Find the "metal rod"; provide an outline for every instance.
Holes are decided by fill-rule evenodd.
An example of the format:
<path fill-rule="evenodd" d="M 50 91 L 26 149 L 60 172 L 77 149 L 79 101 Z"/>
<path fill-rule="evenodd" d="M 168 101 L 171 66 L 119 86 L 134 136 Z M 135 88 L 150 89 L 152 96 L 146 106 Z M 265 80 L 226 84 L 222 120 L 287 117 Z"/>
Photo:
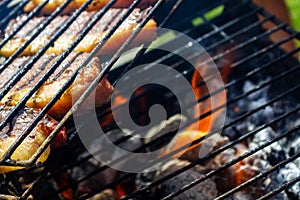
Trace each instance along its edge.
<path fill-rule="evenodd" d="M 0 42 L 0 50 L 11 38 L 12 40 L 13 36 L 17 34 L 29 21 L 30 20 L 38 13 L 40 12 L 43 7 L 47 4 L 49 0 L 46 0 L 41 3 L 43 4 L 41 4 L 37 7 L 31 12 L 27 15 L 26 19 L 17 27 L 6 37 Z"/>
<path fill-rule="evenodd" d="M 227 168 L 236 164 L 242 160 L 254 154 L 260 150 L 261 150 L 284 138 L 297 131 L 300 130 L 300 126 L 298 126 L 286 132 L 285 132 L 279 136 L 253 149 L 248 151 L 242 155 L 238 157 L 223 165 L 217 169 L 212 171 L 208 173 L 203 177 L 202 178 L 198 178 L 193 181 L 187 185 L 183 186 L 180 191 L 174 192 L 163 198 L 163 200 L 171 199 L 172 198 L 176 196 L 177 196 L 185 191 L 186 191 L 191 188 L 203 181 L 222 171 Z M 290 159 L 293 160 L 297 159 L 300 155 L 300 153 L 299 153 L 295 155 L 286 160 L 286 161 Z M 283 163 L 286 164 L 286 162 Z"/>
<path fill-rule="evenodd" d="M 297 183 L 298 182 L 300 182 L 300 176 L 299 176 L 295 178 L 290 181 L 285 183 L 280 187 L 266 194 L 258 199 L 258 200 L 262 200 L 271 199 L 271 197 L 276 196 L 274 195 L 278 194 L 284 190 Z"/>
<path fill-rule="evenodd" d="M 0 125 L 0 129 L 3 129 L 6 124 L 19 112 L 20 108 L 24 107 L 26 103 L 27 100 L 32 96 L 51 75 L 59 65 L 62 61 L 63 60 L 58 59 L 43 76 L 32 88 L 21 100 L 7 116 L 1 121 Z M 84 5 L 77 10 L 75 12 L 67 21 L 57 32 L 49 42 L 46 46 L 37 53 L 36 57 L 42 56 L 43 53 L 51 46 L 50 44 L 60 36 L 74 21 L 88 6 L 92 1 L 93 0 L 89 0 L 84 3 Z M 30 133 L 28 130 L 25 134 L 21 134 L 16 140 L 10 147 L 7 152 L 3 155 L 1 160 L 0 161 L 0 162 L 9 158 L 15 150 Z M 7 90 L 7 93 L 10 89 L 10 83 L 18 81 L 21 76 L 22 78 L 23 73 L 19 73 L 17 77 L 15 77 L 6 85 L 4 90 Z M 34 65 L 35 59 L 31 59 L 24 67 L 31 66 L 28 68 L 30 68 Z M 30 126 L 30 128 L 28 128 L 32 130 L 38 122 L 38 120 L 35 120 Z M 37 116 L 41 119 L 42 117 L 41 115 Z M 59 58 L 62 58 L 63 54 L 62 56 Z"/>
<path fill-rule="evenodd" d="M 34 30 L 33 34 L 30 37 L 25 43 L 21 45 L 21 47 L 12 54 L 0 67 L 0 73 L 2 73 L 5 68 L 10 64 L 11 64 L 13 60 L 19 56 L 34 39 L 54 20 L 54 18 L 58 16 L 59 14 L 72 0 L 67 0 L 57 9 L 41 24 L 40 24 L 38 28 Z M 0 99 L 2 99 L 4 95 L 2 93 L 4 92 L 1 92 L 0 95 Z M 32 57 L 34 58 L 38 57 L 36 56 Z M 25 71 L 24 69 L 21 71 Z"/>
<path fill-rule="evenodd" d="M 129 195 L 126 199 L 128 199 L 136 196 L 136 195 L 154 187 L 172 178 L 193 167 L 214 157 L 224 151 L 245 140 L 246 139 L 251 137 L 262 130 L 274 124 L 290 115 L 291 115 L 299 111 L 300 107 L 297 107 L 291 111 L 282 115 L 281 116 L 276 118 L 272 121 L 261 126 L 256 129 L 251 131 L 237 139 L 233 141 L 232 141 L 216 150 L 212 152 L 204 157 L 200 159 L 195 161 L 179 170 L 159 179 L 142 188 L 141 188 L 137 191 Z M 175 150 L 177 153 L 180 152 L 190 146 L 190 145 L 185 145 L 183 148 L 181 147 Z M 198 143 L 202 141 L 204 137 L 201 138 L 194 141 L 191 145 L 193 145 L 197 142 Z M 171 154 L 177 154 L 175 153 L 171 152 L 173 153 Z"/>
<path fill-rule="evenodd" d="M 26 5 L 29 0 L 24 0 L 26 1 L 23 1 L 20 3 L 14 8 L 13 9 L 13 10 L 8 13 L 9 14 L 5 16 L 0 22 L 0 27 L 1 27 L 7 23 L 13 16 L 17 14 L 18 11 Z"/>
<path fill-rule="evenodd" d="M 274 124 L 288 116 L 293 114 L 299 110 L 300 110 L 300 106 L 294 110 L 283 115 L 277 118 L 271 122 L 260 127 L 244 135 L 237 140 L 229 143 L 221 148 L 217 150 L 216 150 L 207 156 L 188 166 L 188 169 L 193 167 L 201 162 L 203 162 L 209 159 L 230 148 L 236 144 L 254 135 L 269 126 Z M 62 188 L 58 191 L 56 192 L 61 192 L 87 179 L 99 173 L 108 168 L 108 165 L 105 165 L 92 172 L 77 180 L 71 184 Z M 188 144 L 181 147 L 163 157 L 158 160 L 154 160 L 154 162 L 159 162 L 159 160 L 166 160 L 164 159 L 170 157 L 195 144 L 197 144 L 205 138 L 206 137 L 203 137 L 195 141 L 191 144 Z M 139 190 L 138 193 L 149 189 L 179 174 L 179 173 L 174 175 L 174 176 L 171 173 L 172 177 L 163 177 L 163 178 L 153 182 L 148 186 Z M 129 157 L 125 155 L 121 157 L 116 159 L 108 164 L 112 165 L 124 160 L 128 158 Z M 284 94 L 273 99 L 274 102 L 284 97 L 288 94 L 295 91 L 296 88 L 294 88 L 293 89 Z M 149 146 L 150 145 L 144 145 L 144 146 L 137 149 L 132 152 L 137 152 Z M 136 193 L 132 193 L 128 198 L 130 197 L 131 198 L 137 195 Z M 255 113 L 259 109 L 266 106 L 267 105 L 262 105 L 261 107 L 251 113 Z M 247 113 L 239 118 L 243 118 L 247 115 L 249 115 L 250 114 L 248 113 Z M 228 124 L 223 127 L 229 127 L 233 124 Z M 161 140 L 161 138 L 157 138 L 154 142 L 154 143 L 158 141 L 156 140 Z M 120 142 L 116 141 L 115 143 L 116 145 Z M 240 119 L 238 119 L 234 121 L 240 121 Z M 182 172 L 186 171 L 187 169 L 184 169 Z M 300 87 L 299 85 L 297 88 L 298 90 Z"/>
<path fill-rule="evenodd" d="M 272 173 L 276 171 L 285 165 L 295 160 L 300 157 L 300 152 L 296 154 L 277 164 L 273 166 L 268 170 L 262 172 L 243 183 L 237 186 L 231 190 L 221 195 L 214 199 L 216 200 L 227 199 L 225 198 L 244 188 L 256 182 L 261 179 L 265 178 Z M 269 197 L 277 193 L 278 192 L 283 190 L 283 188 L 287 188 L 286 186 L 287 184 L 292 185 L 297 182 L 294 181 L 300 180 L 298 176 L 298 180 L 297 178 L 287 183 L 281 187 L 269 193 L 269 195 L 264 195 L 268 197 Z"/>

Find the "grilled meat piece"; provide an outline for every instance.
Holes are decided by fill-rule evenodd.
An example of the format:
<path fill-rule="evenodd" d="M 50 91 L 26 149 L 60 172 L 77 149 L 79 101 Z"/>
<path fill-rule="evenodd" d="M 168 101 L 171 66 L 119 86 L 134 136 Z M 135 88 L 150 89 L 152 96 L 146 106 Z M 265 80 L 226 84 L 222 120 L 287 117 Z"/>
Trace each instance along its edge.
<path fill-rule="evenodd" d="M 87 57 L 88 53 L 71 53 L 60 65 L 50 77 L 37 91 L 27 102 L 27 106 L 34 108 L 42 108 L 51 100 L 70 77 L 80 66 Z M 72 107 L 72 101 L 76 101 L 82 94 L 101 71 L 98 58 L 94 57 L 86 66 L 80 69 L 74 81 L 50 110 L 48 113 L 53 117 L 60 118 Z M 12 106 L 16 105 L 45 73 L 57 59 L 58 57 L 52 54 L 46 54 L 39 59 L 34 65 L 8 93 L 2 100 L 1 103 Z M 3 88 L 15 73 L 22 69 L 23 64 L 31 58 L 29 56 L 17 59 L 0 74 L 0 88 Z M 112 86 L 105 77 L 96 87 L 95 106 L 100 106 L 109 101 L 112 90 Z"/>
<path fill-rule="evenodd" d="M 50 0 L 42 10 L 41 12 L 48 15 L 52 13 L 58 7 L 62 5 L 65 1 L 66 0 Z M 62 14 L 67 14 L 71 13 L 83 5 L 86 1 L 87 0 L 72 0 L 68 5 L 62 12 Z M 94 0 L 89 6 L 86 11 L 93 11 L 98 10 L 102 8 L 111 1 L 109 0 Z M 30 0 L 28 4 L 25 6 L 24 11 L 26 12 L 30 12 L 36 7 L 41 4 L 44 0 Z M 115 4 L 111 7 L 116 8 L 126 8 L 130 6 L 133 2 L 133 0 L 117 0 Z M 153 4 L 158 1 L 156 0 L 142 0 L 138 5 L 140 8 L 144 8 Z"/>
<path fill-rule="evenodd" d="M 46 115 L 37 125 L 31 132 L 22 142 L 14 152 L 11 157 L 11 159 L 16 160 L 28 160 L 38 149 L 51 132 L 53 131 L 57 124 L 57 121 Z M 33 121 L 38 115 L 39 111 L 36 109 L 25 107 L 15 118 L 0 131 L 0 157 L 4 155 L 9 148 L 16 140 L 26 129 Z M 37 162 L 44 162 L 47 158 L 50 152 L 50 149 L 61 146 L 66 142 L 66 134 L 65 129 L 62 129 L 55 138 L 50 147 L 47 148 L 45 152 L 42 153 Z M 15 107 L 5 106 L 0 105 L 0 121 L 4 119 L 11 111 Z M 0 173 L 3 173 L 23 168 L 22 167 L 8 166 L 0 166 Z"/>
<path fill-rule="evenodd" d="M 102 40 L 108 32 L 112 29 L 125 13 L 127 9 L 110 9 L 98 22 L 81 41 L 76 47 L 74 51 L 77 52 L 91 52 Z M 117 31 L 108 39 L 102 49 L 97 53 L 102 54 L 111 54 L 121 46 L 129 37 L 143 18 L 147 15 L 147 10 L 142 11 L 136 8 L 125 21 L 119 26 Z M 72 24 L 54 43 L 47 51 L 46 53 L 51 53 L 60 54 L 66 50 L 92 19 L 96 12 L 83 12 Z M 4 45 L 0 50 L 0 55 L 7 57 L 11 55 L 25 43 L 32 34 L 34 29 L 39 26 L 42 21 L 46 20 L 46 17 L 36 17 L 24 26 L 24 28 L 17 33 L 14 38 Z M 65 22 L 70 16 L 58 16 L 44 29 L 38 37 L 33 40 L 21 54 L 21 55 L 34 55 L 42 48 Z M 135 47 L 140 45 L 145 42 L 151 42 L 156 36 L 156 32 L 155 30 L 156 24 L 154 20 L 150 20 L 133 41 L 130 45 L 130 47 Z M 11 33 L 14 29 L 26 19 L 26 15 L 22 15 L 14 19 L 13 19 L 5 29 L 5 34 L 6 36 Z"/>

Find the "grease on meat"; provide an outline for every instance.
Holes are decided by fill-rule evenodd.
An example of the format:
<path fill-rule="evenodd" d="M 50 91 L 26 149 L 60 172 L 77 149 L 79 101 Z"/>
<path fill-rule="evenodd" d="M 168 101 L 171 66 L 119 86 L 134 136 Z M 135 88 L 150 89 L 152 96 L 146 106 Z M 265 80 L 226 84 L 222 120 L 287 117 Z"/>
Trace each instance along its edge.
<path fill-rule="evenodd" d="M 16 160 L 20 160 L 25 161 L 30 159 L 33 154 L 37 151 L 44 141 L 56 126 L 58 122 L 46 115 L 36 126 L 30 133 L 22 142 L 12 154 L 11 159 Z M 39 110 L 26 107 L 21 111 L 20 111 L 16 117 L 0 131 L 0 157 L 4 155 L 9 148 L 34 120 L 38 114 Z M 62 129 L 55 138 L 50 147 L 45 150 L 38 159 L 37 162 L 44 162 L 48 158 L 51 148 L 56 148 L 61 146 L 65 144 L 66 140 L 66 134 L 65 129 Z M 0 122 L 11 112 L 14 107 L 0 105 Z M 0 173 L 3 173 L 20 169 L 23 167 L 11 166 L 0 166 Z"/>
<path fill-rule="evenodd" d="M 33 108 L 43 108 L 56 94 L 63 86 L 74 72 L 78 69 L 85 59 L 87 58 L 88 54 L 84 53 L 71 53 L 64 62 L 60 65 L 50 77 L 35 93 L 27 102 L 26 105 Z M 100 74 L 101 70 L 99 58 L 94 57 L 86 66 L 80 69 L 74 81 L 52 107 L 48 113 L 53 117 L 60 118 L 64 116 L 65 114 L 72 106 L 73 101 L 76 101 L 89 86 L 94 79 Z M 1 101 L 2 104 L 14 106 L 29 92 L 36 83 L 46 72 L 58 58 L 54 55 L 47 54 L 40 58 L 34 65 L 9 92 Z M 105 77 L 96 87 L 95 98 L 95 106 L 98 107 L 108 102 L 109 102 L 111 93 L 113 88 Z M 0 75 L 0 88 L 4 87 L 15 73 L 17 73 L 30 58 L 30 57 L 17 58 L 8 68 L 6 68 Z"/>

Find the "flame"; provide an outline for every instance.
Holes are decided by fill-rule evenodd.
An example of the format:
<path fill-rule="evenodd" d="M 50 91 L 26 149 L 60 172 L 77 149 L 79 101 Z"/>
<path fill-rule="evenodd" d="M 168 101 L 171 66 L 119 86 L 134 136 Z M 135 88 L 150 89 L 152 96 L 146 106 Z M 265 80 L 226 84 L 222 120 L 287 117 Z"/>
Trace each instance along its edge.
<path fill-rule="evenodd" d="M 179 134 L 175 141 L 167 151 L 162 154 L 164 155 L 171 152 L 176 150 L 185 145 L 189 144 L 191 141 L 196 140 L 204 136 L 210 132 L 214 123 L 219 115 L 224 111 L 224 109 L 220 109 L 190 125 L 186 130 Z M 201 67 L 194 71 L 191 82 L 192 87 L 195 95 L 198 101 L 202 97 L 209 95 L 208 87 L 204 84 L 200 83 L 206 83 L 207 80 L 202 77 L 201 74 L 205 76 L 209 75 L 209 65 L 202 66 L 201 65 L 202 63 L 199 59 L 197 62 L 197 66 L 201 66 Z M 195 111 L 200 110 L 202 115 L 216 108 L 225 104 L 226 104 L 226 91 L 224 90 L 214 95 L 218 102 L 217 105 L 212 106 L 211 97 L 210 97 L 199 103 L 195 106 Z M 224 65 L 221 71 L 221 75 L 223 82 L 227 82 L 228 77 L 231 70 L 231 66 L 228 62 L 228 65 Z M 187 148 L 172 156 L 173 158 L 178 157 L 184 153 L 192 150 L 200 146 L 200 144 L 196 144 L 190 146 Z M 199 112 L 194 112 L 194 118 L 199 118 L 200 114 Z M 222 86 L 223 85 L 217 82 L 215 84 L 215 89 L 219 89 L 218 85 Z M 215 81 L 217 81 L 213 79 L 207 81 Z M 211 83 L 214 84 L 214 82 Z"/>
<path fill-rule="evenodd" d="M 61 188 L 69 185 L 70 183 L 70 178 L 68 173 L 67 172 L 63 172 L 59 177 L 58 182 L 59 187 L 61 187 Z M 74 198 L 74 190 L 71 188 L 68 189 L 61 192 L 63 193 L 61 193 L 64 198 L 64 199 L 69 200 L 73 200 Z"/>

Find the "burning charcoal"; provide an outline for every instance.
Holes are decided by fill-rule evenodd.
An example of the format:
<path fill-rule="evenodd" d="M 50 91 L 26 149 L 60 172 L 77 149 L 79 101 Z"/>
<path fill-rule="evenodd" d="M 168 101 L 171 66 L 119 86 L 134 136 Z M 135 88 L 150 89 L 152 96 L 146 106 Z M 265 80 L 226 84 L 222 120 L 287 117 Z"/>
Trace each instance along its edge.
<path fill-rule="evenodd" d="M 261 98 L 265 98 L 267 93 L 268 87 L 263 87 L 265 88 L 262 88 L 253 93 L 252 93 L 246 97 L 250 100 L 253 101 L 257 100 Z M 261 81 L 257 84 L 252 83 L 254 82 L 248 81 L 250 80 L 245 81 L 245 83 L 243 87 L 243 92 L 246 93 L 253 90 L 258 86 L 262 84 L 262 83 L 270 80 L 270 78 L 265 79 L 267 80 Z"/>
<path fill-rule="evenodd" d="M 97 194 L 87 200 L 116 200 L 118 199 L 116 194 L 113 190 L 109 189 L 103 191 L 102 192 Z"/>
<path fill-rule="evenodd" d="M 91 177 L 87 180 L 79 183 L 78 190 L 81 193 L 89 193 L 98 189 L 102 186 L 108 184 L 114 180 L 116 176 L 117 172 L 116 170 L 109 168 L 107 169 L 106 169 L 102 172 L 95 175 Z M 87 174 L 92 172 L 96 170 L 101 167 L 101 163 L 96 159 L 92 157 L 87 161 L 83 163 L 79 166 L 74 167 L 71 173 L 71 175 L 72 179 L 77 180 L 80 178 L 85 177 Z M 78 157 L 78 161 L 85 157 L 89 155 L 86 151 Z"/>
<path fill-rule="evenodd" d="M 268 127 L 260 131 L 256 134 L 255 134 L 253 138 L 249 143 L 249 148 L 252 149 L 256 148 L 273 139 L 276 135 L 276 134 L 272 128 Z M 265 148 L 259 153 L 265 153 L 270 154 L 272 150 L 272 146 L 269 146 Z M 277 144 L 275 143 L 272 145 L 274 146 Z"/>
<path fill-rule="evenodd" d="M 176 114 L 168 119 L 161 122 L 161 123 L 154 127 L 149 130 L 146 135 L 145 143 L 149 143 L 149 142 L 166 134 L 177 130 L 179 127 L 179 125 L 184 125 L 187 123 L 187 119 L 185 116 L 178 114 Z"/>
<path fill-rule="evenodd" d="M 199 154 L 201 146 L 202 145 L 200 145 L 193 148 L 192 148 L 187 151 L 181 156 L 180 157 L 181 160 L 186 160 L 190 162 L 192 162 L 199 159 Z M 217 149 L 229 142 L 229 138 L 225 136 L 220 136 L 222 137 L 219 137 L 217 142 L 216 144 L 212 144 L 213 146 L 212 152 L 213 151 Z M 204 141 L 206 141 L 205 139 Z"/>
<path fill-rule="evenodd" d="M 255 155 L 253 155 L 224 170 L 215 177 L 215 182 L 217 183 L 218 189 L 221 193 L 225 192 L 239 185 L 248 180 L 260 172 L 257 162 L 261 159 Z M 248 149 L 244 144 L 238 144 L 233 147 L 221 153 L 204 165 L 205 168 L 213 169 L 217 169 L 223 165 L 228 163 L 232 160 L 245 153 Z M 255 187 L 253 188 L 251 187 L 247 187 L 244 191 L 260 190 Z"/>
<path fill-rule="evenodd" d="M 246 123 L 242 123 L 241 125 L 235 126 L 230 126 L 224 129 L 223 128 L 222 136 L 226 136 L 227 137 L 231 140 L 233 140 L 237 139 L 242 136 L 245 130 L 246 132 L 247 128 Z M 227 117 L 226 120 L 225 124 L 231 123 L 230 122 L 234 119 L 232 119 L 229 117 Z M 243 132 L 241 132 L 242 130 Z"/>
<path fill-rule="evenodd" d="M 250 81 L 248 80 L 246 81 L 245 82 L 243 88 L 243 93 L 246 93 L 253 90 L 254 88 L 255 90 L 256 85 Z M 254 100 L 260 98 L 262 94 L 259 89 L 257 92 L 253 93 L 247 97 L 251 100 Z"/>
<path fill-rule="evenodd" d="M 96 157 L 92 157 L 88 160 L 80 165 L 73 168 L 71 175 L 72 179 L 76 180 L 87 175 L 88 174 L 100 168 L 102 165 L 101 161 L 105 160 L 107 162 L 114 160 L 118 158 L 123 155 L 120 155 L 115 152 L 110 151 L 111 145 L 104 143 L 101 137 L 97 137 L 97 138 L 93 140 L 89 147 L 89 151 Z M 85 181 L 80 183 L 78 187 L 78 190 L 83 193 L 88 193 L 96 190 L 105 185 L 110 183 L 115 180 L 117 173 L 116 169 L 108 168 L 101 172 L 91 177 Z M 129 140 L 122 143 L 119 146 L 124 149 L 130 151 L 134 150 L 142 145 L 140 138 L 136 137 L 131 137 Z M 114 142 L 127 135 L 119 130 L 115 130 L 107 133 L 107 137 L 113 142 Z M 78 156 L 78 160 L 85 158 L 91 154 L 85 152 Z"/>
<path fill-rule="evenodd" d="M 264 98 L 261 98 L 255 101 L 251 101 L 249 104 L 249 110 L 253 110 L 257 108 L 258 107 L 265 105 L 267 102 L 268 101 Z"/>
<path fill-rule="evenodd" d="M 292 181 L 291 180 L 300 176 L 300 171 L 299 166 L 292 162 L 290 162 L 281 169 L 280 170 L 278 174 L 278 178 L 281 183 L 282 184 L 288 181 Z M 295 184 L 294 185 L 287 189 L 289 193 L 291 193 L 299 198 L 300 198 L 300 184 L 299 182 Z M 300 160 L 299 158 L 298 160 Z"/>
<path fill-rule="evenodd" d="M 201 166 L 197 166 L 184 172 L 162 183 L 159 189 L 166 195 L 180 190 L 183 186 L 188 184 L 198 178 L 202 177 L 204 168 L 200 167 Z M 216 197 L 218 193 L 217 189 L 216 184 L 212 179 L 208 179 L 203 181 L 187 191 L 186 191 L 174 198 L 174 199 L 181 200 L 191 199 L 200 200 L 205 200 L 212 199 Z M 157 172 L 156 178 L 158 179 L 163 177 L 171 173 L 181 169 L 182 167 L 187 166 L 190 162 L 175 159 L 166 163 L 162 166 L 161 170 Z"/>
<path fill-rule="evenodd" d="M 284 108 L 281 104 L 283 103 L 280 102 L 275 102 L 273 107 L 274 109 L 274 113 L 275 117 L 277 117 L 283 115 L 285 113 L 285 109 Z"/>
<path fill-rule="evenodd" d="M 256 199 L 255 196 L 247 191 L 239 191 L 233 195 L 232 200 L 252 200 Z"/>
<path fill-rule="evenodd" d="M 269 106 L 268 106 L 265 108 L 260 110 L 252 115 L 251 114 L 250 121 L 250 122 L 254 124 L 255 126 L 259 126 L 269 122 L 274 119 L 274 114 L 272 108 Z"/>
<path fill-rule="evenodd" d="M 296 138 L 292 141 L 294 142 L 291 142 L 289 154 L 291 156 L 299 152 L 300 152 L 300 137 Z M 299 167 L 300 165 L 300 161 L 298 158 L 295 162 L 299 163 L 298 164 Z"/>

